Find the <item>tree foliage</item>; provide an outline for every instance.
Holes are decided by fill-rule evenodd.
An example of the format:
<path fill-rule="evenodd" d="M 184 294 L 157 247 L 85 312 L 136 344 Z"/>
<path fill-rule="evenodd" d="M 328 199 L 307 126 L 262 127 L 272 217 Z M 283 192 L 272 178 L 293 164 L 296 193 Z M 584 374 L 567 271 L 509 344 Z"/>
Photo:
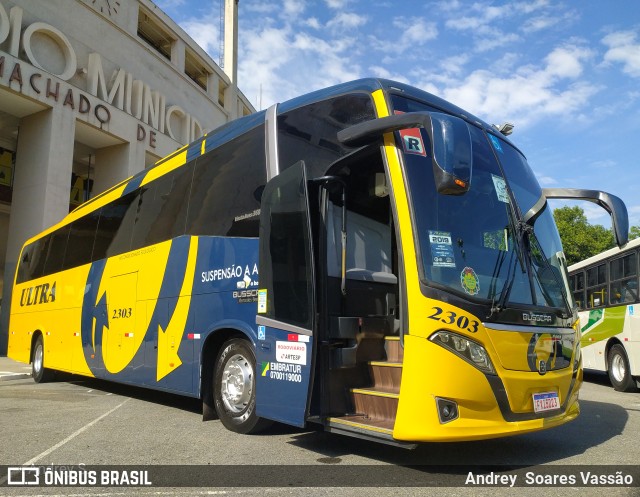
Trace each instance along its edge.
<path fill-rule="evenodd" d="M 571 265 L 615 246 L 614 236 L 612 230 L 608 229 L 601 225 L 593 225 L 589 223 L 583 210 L 577 206 L 572 207 L 568 206 L 564 206 L 553 211 L 554 218 L 559 231 L 565 255 L 567 259 L 567 264 Z M 634 227 L 640 236 L 640 227 L 635 226 L 630 229 L 633 234 Z"/>

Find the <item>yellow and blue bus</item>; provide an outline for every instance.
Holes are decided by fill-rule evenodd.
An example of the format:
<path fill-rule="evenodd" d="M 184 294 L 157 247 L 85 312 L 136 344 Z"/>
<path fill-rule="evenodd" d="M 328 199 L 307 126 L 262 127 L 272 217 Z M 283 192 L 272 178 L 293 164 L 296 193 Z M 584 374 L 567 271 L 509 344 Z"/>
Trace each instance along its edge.
<path fill-rule="evenodd" d="M 597 201 L 612 213 L 620 244 L 626 242 L 627 211 L 617 197 L 588 190 L 541 190 L 523 154 L 506 136 L 509 127 L 491 126 L 450 103 L 406 84 L 376 79 L 364 79 L 313 92 L 227 124 L 80 206 L 56 225 L 27 241 L 20 255 L 11 305 L 8 356 L 32 365 L 34 379 L 39 383 L 62 371 L 202 398 L 204 419 L 219 418 L 226 428 L 242 433 L 256 432 L 274 421 L 302 427 L 314 422 L 329 431 L 392 444 L 483 439 L 546 429 L 570 421 L 579 414 L 578 393 L 582 380 L 578 324 L 560 241 L 546 198 L 579 197 Z"/>
<path fill-rule="evenodd" d="M 640 318 L 640 300 L 638 290 L 638 255 L 640 244 L 640 239 L 634 239 L 622 248 L 614 248 L 575 264 L 569 266 L 570 286 L 579 309 L 582 332 L 581 344 L 584 367 L 596 371 L 607 372 L 612 385 L 618 391 L 630 392 L 637 391 L 640 384 L 640 327 L 636 320 Z"/>

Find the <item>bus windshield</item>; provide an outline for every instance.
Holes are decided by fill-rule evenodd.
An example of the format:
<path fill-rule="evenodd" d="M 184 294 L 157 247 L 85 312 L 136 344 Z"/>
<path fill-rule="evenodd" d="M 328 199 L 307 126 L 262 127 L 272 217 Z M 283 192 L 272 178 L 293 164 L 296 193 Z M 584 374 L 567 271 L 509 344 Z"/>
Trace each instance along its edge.
<path fill-rule="evenodd" d="M 540 199 L 542 192 L 524 157 L 508 143 L 473 126 L 469 126 L 473 149 L 473 170 L 470 190 L 462 195 L 446 195 L 437 193 L 430 160 L 419 154 L 405 148 L 405 164 L 422 267 L 422 276 L 425 284 L 440 287 L 474 300 L 484 300 L 504 308 L 506 305 L 531 306 L 561 310 L 563 314 L 570 313 L 561 245 L 550 210 L 546 207 L 530 226 L 521 222 L 521 213 L 525 213 Z M 428 142 L 425 132 L 421 130 L 424 141 Z"/>

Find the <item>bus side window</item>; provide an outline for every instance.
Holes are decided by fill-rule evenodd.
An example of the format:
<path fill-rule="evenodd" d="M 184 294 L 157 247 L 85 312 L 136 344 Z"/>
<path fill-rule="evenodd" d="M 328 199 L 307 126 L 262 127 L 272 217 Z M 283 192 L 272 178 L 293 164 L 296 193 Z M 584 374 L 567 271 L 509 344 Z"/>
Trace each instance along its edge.
<path fill-rule="evenodd" d="M 44 276 L 58 272 L 63 269 L 63 262 L 67 248 L 69 236 L 69 226 L 67 225 L 51 233 L 51 241 L 48 248 L 48 251 L 43 273 Z"/>
<path fill-rule="evenodd" d="M 137 206 L 138 192 L 134 191 L 112 203 L 101 208 L 92 258 L 93 261 L 127 252 L 130 247 Z"/>
<path fill-rule="evenodd" d="M 628 303 L 637 301 L 638 297 L 638 291 L 636 254 L 635 252 L 613 260 L 609 263 L 610 285 L 610 303 L 615 304 Z"/>
<path fill-rule="evenodd" d="M 135 227 L 131 246 L 131 250 L 162 242 L 184 234 L 188 204 L 185 200 L 189 196 L 193 171 L 193 162 L 174 170 L 142 187 L 137 208 Z"/>
<path fill-rule="evenodd" d="M 245 134 L 196 159 L 186 224 L 186 233 L 192 235 L 245 237 L 259 237 L 259 221 L 260 199 L 256 192 L 261 191 L 266 182 L 266 168 L 264 158 L 264 126 L 259 126 Z"/>
<path fill-rule="evenodd" d="M 577 306 L 578 306 L 579 310 L 583 310 L 585 307 L 585 288 L 584 283 L 585 279 L 585 275 L 583 271 L 580 271 L 570 277 L 570 281 L 573 293 L 573 296 Z"/>
<path fill-rule="evenodd" d="M 69 242 L 64 260 L 63 269 L 68 269 L 92 262 L 92 255 L 99 218 L 99 212 L 93 212 L 77 220 L 70 224 Z"/>
<path fill-rule="evenodd" d="M 19 284 L 29 280 L 33 278 L 33 265 L 35 258 L 35 253 L 37 250 L 40 240 L 39 240 L 30 244 L 24 248 L 21 259 L 19 262 L 18 271 L 16 281 L 17 284 Z"/>
<path fill-rule="evenodd" d="M 608 303 L 607 295 L 606 276 L 606 266 L 604 263 L 587 270 L 587 278 L 586 307 L 589 308 L 602 307 Z"/>

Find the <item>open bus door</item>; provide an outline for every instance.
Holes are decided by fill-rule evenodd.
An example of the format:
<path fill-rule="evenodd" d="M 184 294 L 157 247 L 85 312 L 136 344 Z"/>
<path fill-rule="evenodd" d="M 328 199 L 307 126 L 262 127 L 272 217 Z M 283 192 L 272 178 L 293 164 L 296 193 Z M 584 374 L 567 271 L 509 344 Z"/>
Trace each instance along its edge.
<path fill-rule="evenodd" d="M 315 279 L 306 171 L 304 162 L 298 162 L 271 180 L 266 186 L 262 196 L 260 222 L 258 314 L 255 321 L 258 326 L 258 340 L 256 348 L 256 412 L 258 416 L 298 426 L 304 426 L 308 411 L 309 397 L 313 380 L 313 367 L 315 360 Z"/>

